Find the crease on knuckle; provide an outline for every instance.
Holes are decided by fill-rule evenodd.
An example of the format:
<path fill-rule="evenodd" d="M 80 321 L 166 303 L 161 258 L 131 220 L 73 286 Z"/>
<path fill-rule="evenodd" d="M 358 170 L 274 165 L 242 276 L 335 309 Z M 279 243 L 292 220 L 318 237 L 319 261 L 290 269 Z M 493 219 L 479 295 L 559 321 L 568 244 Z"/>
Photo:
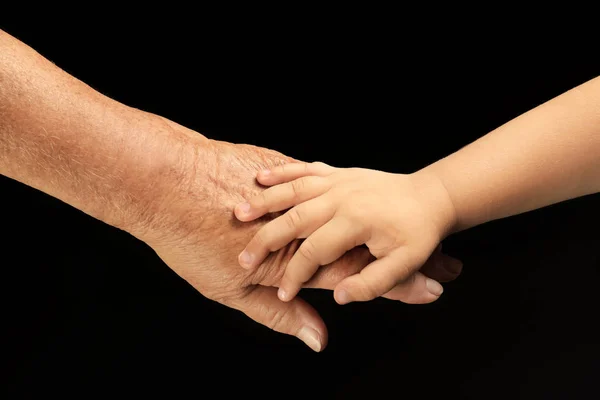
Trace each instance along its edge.
<path fill-rule="evenodd" d="M 285 220 L 289 229 L 295 232 L 298 228 L 302 222 L 303 219 L 302 214 L 298 207 L 294 207 L 286 213 L 286 217 Z"/>
<path fill-rule="evenodd" d="M 300 178 L 295 180 L 291 182 L 291 188 L 293 192 L 294 198 L 297 198 L 296 199 L 300 197 L 305 186 L 306 182 L 304 178 Z"/>
<path fill-rule="evenodd" d="M 305 240 L 298 250 L 298 251 L 302 257 L 309 261 L 319 263 L 320 261 L 317 257 L 316 250 L 315 246 L 312 241 L 308 240 Z"/>
<path fill-rule="evenodd" d="M 247 313 L 249 309 L 253 310 L 250 317 L 254 319 L 256 318 L 267 327 L 278 332 L 285 332 L 285 324 L 287 314 L 289 311 L 285 308 L 278 307 L 269 302 L 264 299 L 265 294 L 258 294 L 254 291 L 259 287 L 251 285 L 226 295 L 215 296 L 211 299 L 227 306 Z"/>
<path fill-rule="evenodd" d="M 304 174 L 306 174 L 307 175 L 312 173 L 312 167 L 316 166 L 316 164 L 314 163 L 305 163 L 304 166 Z"/>
<path fill-rule="evenodd" d="M 279 166 L 273 171 L 273 172 L 277 173 L 283 176 L 284 176 L 287 174 L 287 170 L 290 168 L 286 165 L 288 164 L 283 164 Z"/>
<path fill-rule="evenodd" d="M 272 251 L 270 247 L 269 241 L 266 233 L 264 229 L 264 228 L 257 232 L 249 244 L 248 247 L 252 247 L 254 249 L 266 249 L 270 251 Z"/>
<path fill-rule="evenodd" d="M 274 307 L 268 303 L 264 303 L 259 305 L 260 309 L 261 307 L 260 313 L 265 316 L 266 326 L 275 331 L 280 332 L 284 332 L 287 310 L 282 308 Z"/>
<path fill-rule="evenodd" d="M 272 286 L 278 284 L 285 273 L 287 264 L 293 255 L 298 246 L 294 241 L 293 243 L 279 250 L 268 255 L 266 259 L 255 269 L 248 274 L 243 282 L 243 285 L 252 285 Z"/>

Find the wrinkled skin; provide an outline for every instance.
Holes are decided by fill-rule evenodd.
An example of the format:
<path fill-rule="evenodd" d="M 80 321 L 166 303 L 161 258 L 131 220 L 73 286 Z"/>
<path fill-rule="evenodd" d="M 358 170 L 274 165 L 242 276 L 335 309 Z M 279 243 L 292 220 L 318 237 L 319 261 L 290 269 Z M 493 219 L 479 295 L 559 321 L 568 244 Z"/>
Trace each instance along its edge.
<path fill-rule="evenodd" d="M 40 55 L 0 30 L 0 80 L 2 125 L 1 167 L 2 173 L 55 197 L 108 224 L 127 231 L 150 245 L 171 268 L 208 298 L 240 310 L 259 322 L 279 331 L 300 337 L 315 350 L 323 349 L 328 338 L 325 326 L 315 310 L 299 299 L 289 303 L 279 302 L 271 285 L 278 285 L 284 267 L 298 244 L 294 243 L 270 257 L 254 272 L 248 272 L 238 265 L 236 257 L 264 221 L 246 224 L 234 221 L 233 212 L 234 205 L 260 191 L 254 180 L 257 170 L 290 160 L 278 153 L 253 147 L 216 142 L 161 117 L 125 106 L 100 94 L 81 82 L 59 70 Z M 312 284 L 317 287 L 331 288 L 343 278 L 358 271 L 367 263 L 368 253 L 361 248 L 324 270 Z M 386 295 L 391 298 L 405 299 L 404 289 Z M 443 271 L 434 261 L 435 271 Z"/>
<path fill-rule="evenodd" d="M 280 302 L 275 291 L 287 263 L 299 245 L 298 240 L 270 256 L 256 270 L 248 271 L 239 266 L 237 256 L 260 227 L 275 216 L 266 217 L 251 223 L 242 223 L 235 218 L 233 212 L 235 205 L 264 190 L 256 182 L 256 174 L 259 170 L 294 161 L 277 152 L 253 146 L 214 141 L 197 142 L 198 134 L 170 122 L 170 126 L 187 137 L 192 145 L 182 165 L 186 173 L 169 195 L 160 201 L 160 207 L 154 207 L 153 215 L 144 217 L 144 230 L 132 233 L 149 244 L 170 267 L 206 297 L 243 312 L 254 320 L 280 332 L 297 336 L 318 352 L 327 344 L 327 331 L 324 323 L 316 311 L 299 297 L 288 303 Z M 313 287 L 331 289 L 344 278 L 361 270 L 372 259 L 366 248 L 356 248 L 332 264 L 323 268 L 305 287 Z M 436 252 L 424 268 L 432 278 L 442 281 L 454 279 L 461 272 L 456 267 L 456 261 Z M 387 298 L 402 300 L 411 296 L 405 288 L 388 293 Z"/>

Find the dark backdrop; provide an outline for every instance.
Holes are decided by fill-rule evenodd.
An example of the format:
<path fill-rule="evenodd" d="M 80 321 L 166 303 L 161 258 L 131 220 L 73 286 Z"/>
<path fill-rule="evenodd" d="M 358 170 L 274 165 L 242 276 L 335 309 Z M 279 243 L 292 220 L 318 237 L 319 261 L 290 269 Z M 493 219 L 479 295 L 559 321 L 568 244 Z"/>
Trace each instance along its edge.
<path fill-rule="evenodd" d="M 304 296 L 319 309 L 330 330 L 329 348 L 316 355 L 295 339 L 271 332 L 234 311 L 208 301 L 167 268 L 146 245 L 48 196 L 0 176 L 2 320 L 3 385 L 23 395 L 59 393 L 87 398 L 100 393 L 148 395 L 173 392 L 204 399 L 228 396 L 369 398 L 387 394 L 399 398 L 590 398 L 598 395 L 595 385 L 600 365 L 597 283 L 600 276 L 598 196 L 590 196 L 472 229 L 446 239 L 445 251 L 464 260 L 464 272 L 434 305 L 408 306 L 383 300 L 337 307 L 330 292 L 307 291 Z M 231 35 L 229 29 L 172 23 L 52 22 L 5 23 L 3 28 L 96 89 L 127 104 L 167 117 L 216 139 L 266 146 L 303 160 L 321 160 L 339 166 L 357 166 L 409 173 L 463 146 L 501 124 L 560 93 L 599 74 L 600 64 L 555 42 L 550 52 L 539 50 L 533 41 L 525 43 L 525 50 L 487 41 L 483 46 L 475 35 L 458 40 L 439 34 L 429 41 L 398 33 L 384 25 L 366 31 L 359 26 L 308 39 L 302 30 L 295 36 L 259 28 Z"/>

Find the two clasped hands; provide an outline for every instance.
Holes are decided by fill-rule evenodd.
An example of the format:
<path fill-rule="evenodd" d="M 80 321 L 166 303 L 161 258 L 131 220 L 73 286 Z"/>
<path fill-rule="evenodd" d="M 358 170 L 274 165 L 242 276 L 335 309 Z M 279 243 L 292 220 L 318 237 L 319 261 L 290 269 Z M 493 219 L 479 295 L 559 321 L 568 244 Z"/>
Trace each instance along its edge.
<path fill-rule="evenodd" d="M 341 169 L 318 163 L 292 163 L 259 172 L 257 178 L 259 183 L 269 188 L 235 208 L 235 215 L 241 221 L 252 221 L 272 212 L 288 211 L 265 225 L 258 231 L 238 257 L 240 265 L 247 269 L 257 268 L 270 253 L 281 249 L 296 239 L 305 239 L 289 261 L 279 285 L 278 296 L 281 301 L 291 301 L 322 265 L 332 263 L 357 246 L 365 245 L 376 259 L 359 272 L 342 280 L 335 288 L 334 297 L 339 304 L 371 300 L 381 296 L 393 298 L 394 292 L 402 290 L 410 295 L 403 300 L 410 303 L 428 303 L 436 300 L 444 292 L 441 284 L 418 271 L 455 224 L 456 217 L 450 199 L 440 185 L 436 193 L 431 190 L 435 185 L 435 178 L 423 179 L 419 176 L 395 174 L 358 168 Z M 449 271 L 450 279 L 459 273 L 462 266 L 458 259 L 448 265 L 455 270 Z"/>
<path fill-rule="evenodd" d="M 321 266 L 330 264 L 355 247 L 365 245 L 376 259 L 359 272 L 342 280 L 335 288 L 334 296 L 339 305 L 355 301 L 367 301 L 386 295 L 400 284 L 411 285 L 411 296 L 404 300 L 411 303 L 426 303 L 434 301 L 442 294 L 443 288 L 437 281 L 427 277 L 418 271 L 455 224 L 454 210 L 450 199 L 441 186 L 437 193 L 433 193 L 434 177 L 427 183 L 417 175 L 403 175 L 356 168 L 341 169 L 318 163 L 292 163 L 259 172 L 257 178 L 259 183 L 270 188 L 236 207 L 235 214 L 240 221 L 252 221 L 269 213 L 289 210 L 260 229 L 238 257 L 241 266 L 248 269 L 257 268 L 269 253 L 280 250 L 295 239 L 305 239 L 287 265 L 277 293 L 281 301 L 289 301 L 294 298 L 305 283 L 311 279 Z M 460 273 L 461 263 L 456 260 L 453 273 Z"/>
<path fill-rule="evenodd" d="M 235 309 L 276 331 L 296 336 L 317 352 L 327 345 L 327 328 L 315 309 L 296 295 L 302 287 L 333 289 L 338 304 L 384 297 L 413 304 L 434 302 L 442 293 L 442 284 L 459 276 L 462 263 L 439 252 L 441 241 L 450 234 L 491 221 L 600 191 L 600 78 L 593 79 L 508 122 L 449 156 L 408 175 L 356 168 L 337 168 L 320 163 L 301 163 L 270 149 L 213 140 L 160 116 L 135 109 L 107 97 L 63 71 L 28 46 L 0 30 L 0 174 L 37 189 L 135 237 L 149 245 L 174 272 L 208 298 Z M 273 213 L 276 218 L 268 222 L 262 216 Z"/>
<path fill-rule="evenodd" d="M 279 285 L 278 296 L 281 301 L 289 302 L 322 266 L 333 262 L 355 247 L 365 245 L 374 259 L 362 269 L 338 282 L 334 289 L 334 298 L 340 305 L 355 301 L 367 301 L 381 296 L 416 304 L 434 302 L 443 292 L 442 286 L 422 269 L 445 237 L 453 233 L 484 223 L 600 191 L 600 78 L 596 78 L 518 117 L 458 151 L 412 174 L 397 174 L 357 168 L 339 169 L 320 163 L 291 163 L 257 173 L 257 180 L 267 189 L 235 207 L 235 216 L 241 221 L 252 221 L 270 212 L 288 211 L 264 226 L 256 233 L 239 256 L 241 266 L 251 270 L 257 267 L 267 255 L 282 248 L 295 239 L 305 239 L 287 265 Z M 451 258 L 443 264 L 450 280 L 458 276 L 462 267 L 460 261 Z"/>

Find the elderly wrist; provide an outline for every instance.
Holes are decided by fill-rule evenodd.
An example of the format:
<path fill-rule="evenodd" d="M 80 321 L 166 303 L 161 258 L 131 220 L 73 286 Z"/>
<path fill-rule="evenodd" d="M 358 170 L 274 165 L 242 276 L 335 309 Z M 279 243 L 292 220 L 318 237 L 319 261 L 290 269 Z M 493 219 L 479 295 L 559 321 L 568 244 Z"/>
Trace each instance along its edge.
<path fill-rule="evenodd" d="M 135 129 L 134 134 L 142 138 L 138 155 L 131 155 L 133 167 L 123 171 L 122 179 L 123 183 L 123 208 L 126 212 L 119 212 L 122 216 L 118 222 L 110 223 L 140 239 L 149 242 L 155 239 L 162 228 L 167 224 L 167 219 L 175 213 L 185 196 L 192 196 L 192 191 L 197 191 L 198 183 L 203 181 L 210 165 L 211 141 L 199 134 L 190 134 L 190 132 L 180 132 L 175 125 L 166 125 L 159 121 L 149 125 L 143 124 Z M 204 201 L 205 197 L 195 194 L 195 206 L 200 212 L 205 205 Z"/>

